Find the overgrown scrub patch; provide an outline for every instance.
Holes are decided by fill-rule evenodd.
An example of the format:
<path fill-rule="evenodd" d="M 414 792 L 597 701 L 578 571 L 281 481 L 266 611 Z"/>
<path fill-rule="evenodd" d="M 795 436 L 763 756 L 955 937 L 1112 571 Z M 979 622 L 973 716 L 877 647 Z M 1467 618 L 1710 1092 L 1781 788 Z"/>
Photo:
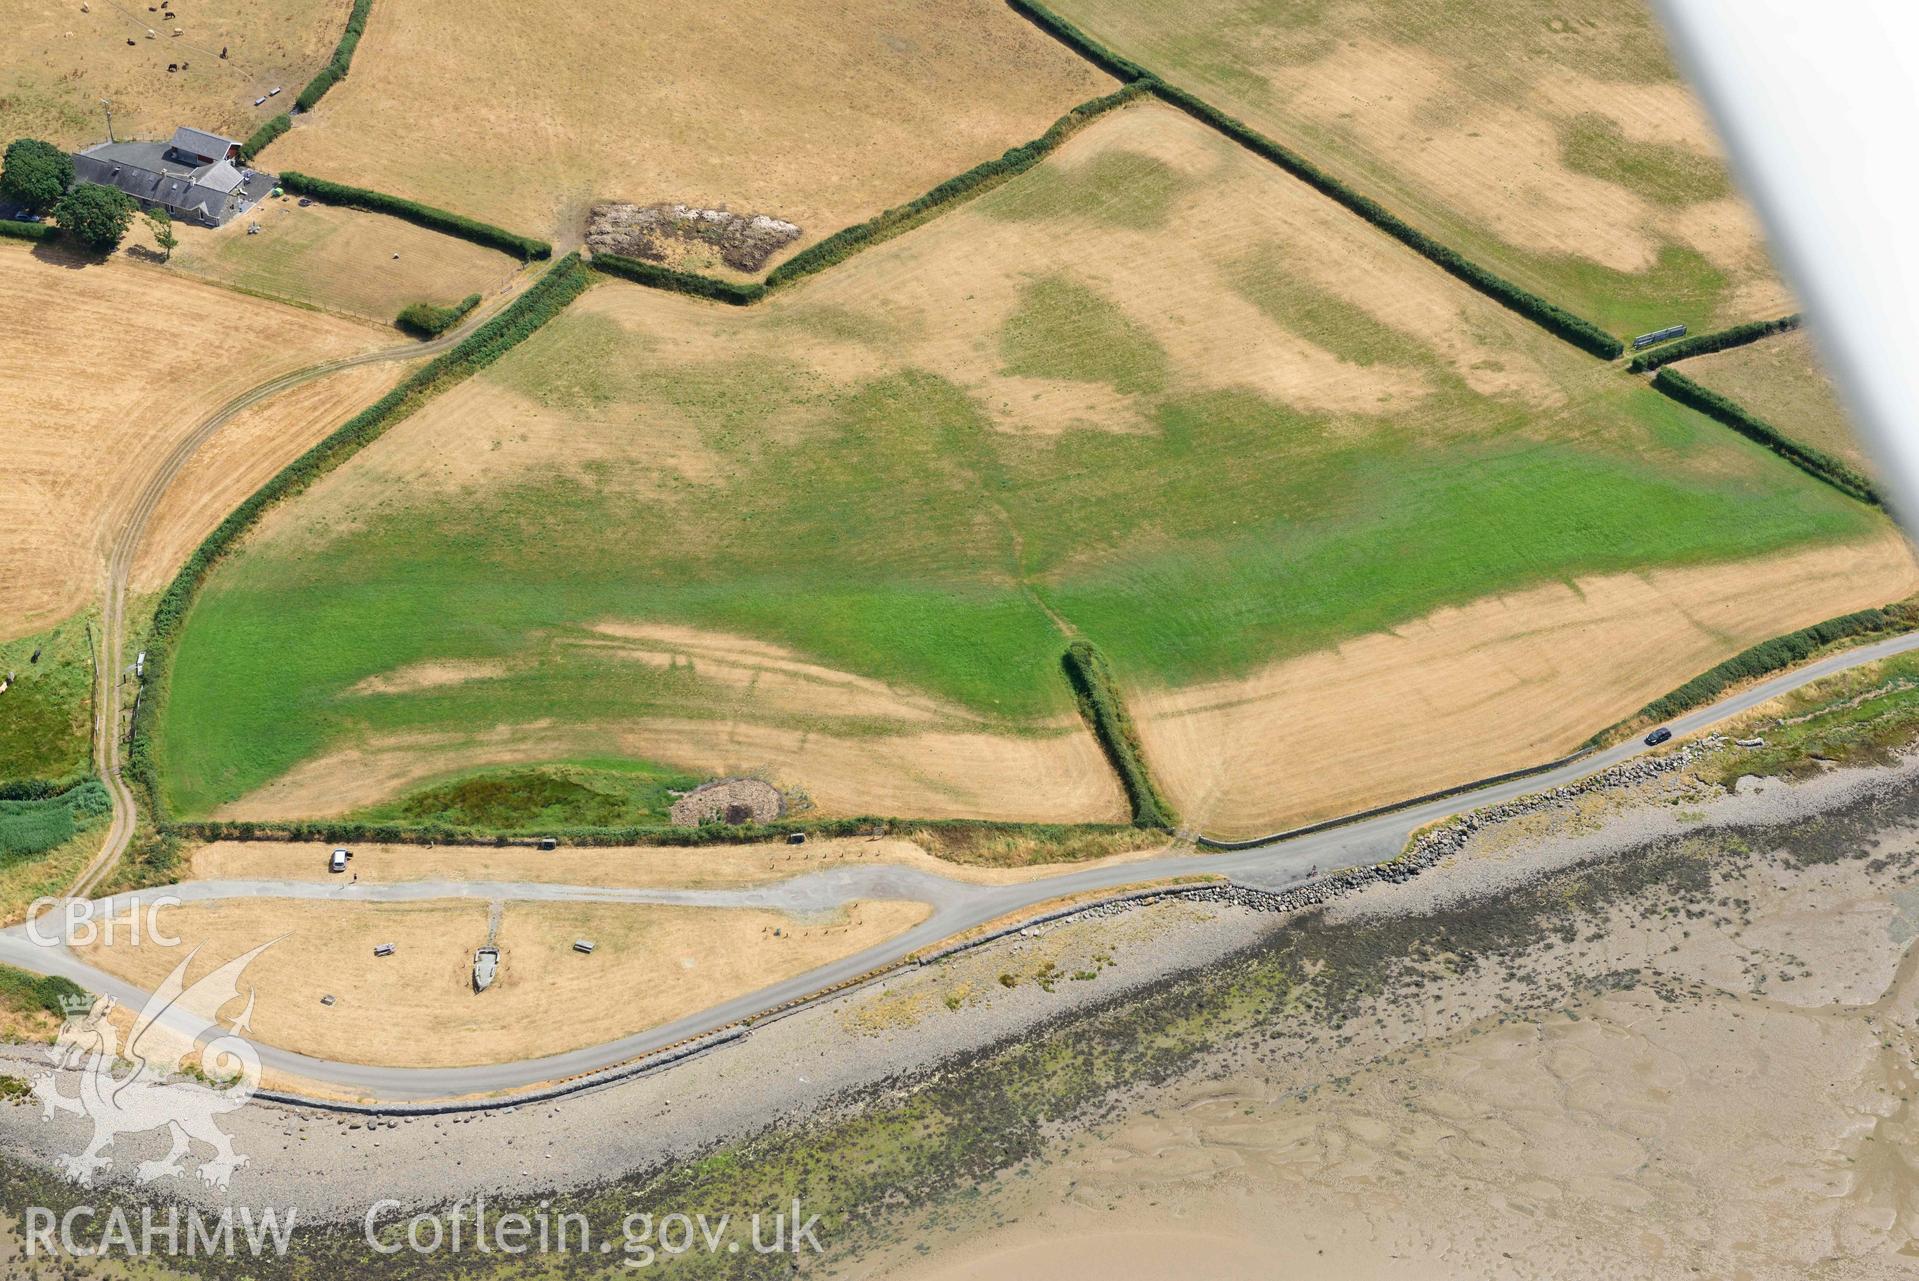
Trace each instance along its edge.
<path fill-rule="evenodd" d="M 434 784 L 365 812 L 366 821 L 502 832 L 545 832 L 551 829 L 606 829 L 669 824 L 668 812 L 677 792 L 689 791 L 703 780 L 695 776 L 645 762 L 607 761 L 592 765 L 493 770 Z"/>
<path fill-rule="evenodd" d="M 287 192 L 309 196 L 315 199 L 401 218 L 426 228 L 452 235 L 532 261 L 551 257 L 552 247 L 548 242 L 514 233 L 489 224 L 403 198 L 288 171 L 280 175 L 280 183 Z"/>
<path fill-rule="evenodd" d="M 0 1004 L 17 1013 L 32 1013 L 49 1015 L 56 1019 L 64 1017 L 63 1000 L 81 1000 L 88 996 L 86 989 L 64 977 L 34 975 L 10 966 L 0 965 Z"/>
<path fill-rule="evenodd" d="M 481 303 L 481 294 L 473 293 L 454 305 L 442 305 L 420 302 L 410 304 L 399 313 L 395 323 L 402 330 L 422 338 L 436 337 L 450 329 Z"/>
<path fill-rule="evenodd" d="M 1785 696 L 1777 712 L 1741 721 L 1737 737 L 1764 740 L 1759 748 L 1726 745 L 1700 765 L 1701 775 L 1729 789 L 1744 775 L 1808 778 L 1836 765 L 1888 765 L 1912 746 L 1919 733 L 1919 656 L 1906 654 L 1831 677 Z"/>

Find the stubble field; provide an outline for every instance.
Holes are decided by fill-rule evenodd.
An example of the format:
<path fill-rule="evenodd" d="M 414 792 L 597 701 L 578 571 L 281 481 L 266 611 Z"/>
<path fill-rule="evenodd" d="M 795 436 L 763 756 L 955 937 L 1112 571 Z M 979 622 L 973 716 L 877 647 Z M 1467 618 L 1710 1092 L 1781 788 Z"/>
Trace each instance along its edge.
<path fill-rule="evenodd" d="M 146 477 L 171 445 L 231 397 L 279 373 L 374 348 L 392 340 L 360 324 L 233 293 L 122 259 L 86 263 L 49 250 L 0 247 L 0 309 L 19 319 L 32 340 L 8 344 L 0 356 L 0 402 L 7 414 L 6 482 L 0 490 L 0 637 L 29 635 L 68 617 L 98 597 L 109 543 Z M 247 468 L 207 468 L 178 501 L 204 500 L 206 509 L 186 522 L 170 546 L 180 554 L 249 493 L 258 476 Z M 311 441 L 280 439 L 275 420 L 267 419 L 249 463 L 271 471 Z M 342 411 L 366 390 L 363 382 L 329 386 Z"/>
<path fill-rule="evenodd" d="M 162 743 L 171 797 L 181 812 L 253 816 L 344 806 L 477 765 L 617 756 L 701 772 L 756 767 L 810 790 L 824 811 L 1115 818 L 1121 799 L 1073 709 L 1057 662 L 1069 632 L 1098 640 L 1139 703 L 1151 761 L 1192 818 L 1263 824 L 1319 802 L 1239 775 L 1218 739 L 1179 730 L 1194 702 L 1258 704 L 1230 751 L 1308 751 L 1320 701 L 1351 697 L 1334 682 L 1273 686 L 1279 666 L 1365 638 L 1448 630 L 1443 611 L 1473 604 L 1475 642 L 1524 657 L 1525 676 L 1483 686 L 1461 644 L 1406 648 L 1422 678 L 1416 697 L 1312 750 L 1368 799 L 1391 799 L 1421 770 L 1528 764 L 1541 737 L 1577 739 L 1636 706 L 1660 664 L 1597 684 L 1564 636 L 1604 649 L 1629 639 L 1685 674 L 1770 633 L 1912 590 L 1912 562 L 1880 516 L 1499 309 L 1311 192 L 1168 108 L 1143 104 L 1101 120 L 1032 173 L 753 310 L 605 283 L 484 375 L 452 391 L 270 519 L 212 582 L 182 638 Z M 1554 604 L 1554 631 L 1499 598 L 1574 583 Z M 1513 733 L 1571 698 L 1591 722 Z M 1632 610 L 1629 576 L 1656 570 L 1646 614 Z M 1422 722 L 1416 750 L 1396 751 L 1407 718 Z M 1456 760 L 1454 738 L 1487 726 Z"/>

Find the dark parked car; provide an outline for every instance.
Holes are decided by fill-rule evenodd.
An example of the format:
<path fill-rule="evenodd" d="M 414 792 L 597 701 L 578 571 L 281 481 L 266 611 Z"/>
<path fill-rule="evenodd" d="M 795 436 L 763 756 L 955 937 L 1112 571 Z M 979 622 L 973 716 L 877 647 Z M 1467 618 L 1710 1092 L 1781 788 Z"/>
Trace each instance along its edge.
<path fill-rule="evenodd" d="M 1657 746 L 1671 739 L 1672 731 L 1668 728 L 1663 726 L 1656 729 L 1646 736 L 1644 741 L 1647 746 Z"/>

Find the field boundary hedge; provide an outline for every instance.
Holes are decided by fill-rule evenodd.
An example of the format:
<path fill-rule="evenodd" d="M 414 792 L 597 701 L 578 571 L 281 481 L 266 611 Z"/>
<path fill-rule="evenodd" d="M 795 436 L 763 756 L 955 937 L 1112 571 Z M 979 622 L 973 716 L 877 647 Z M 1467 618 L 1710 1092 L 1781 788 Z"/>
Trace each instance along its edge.
<path fill-rule="evenodd" d="M 1107 95 L 1084 102 L 1060 117 L 1042 135 L 946 180 L 915 199 L 843 229 L 805 249 L 775 268 L 766 278 L 767 289 L 778 288 L 835 265 L 859 251 L 897 236 L 1031 168 L 1090 122 L 1150 91 L 1150 85 L 1135 81 Z"/>
<path fill-rule="evenodd" d="M 694 826 L 561 827 L 504 831 L 437 824 L 398 824 L 345 820 L 272 821 L 198 820 L 166 823 L 168 835 L 195 840 L 357 841 L 390 844 L 448 844 L 502 847 L 535 847 L 549 837 L 562 845 L 587 847 L 641 845 L 697 846 L 759 843 L 797 833 L 820 839 L 918 830 L 983 832 L 989 835 L 1060 835 L 1078 832 L 1107 835 L 1136 830 L 1132 824 L 1051 824 L 972 819 L 917 819 L 894 817 L 860 816 L 727 825 L 717 823 Z"/>
<path fill-rule="evenodd" d="M 1815 477 L 1864 502 L 1883 507 L 1883 501 L 1873 482 L 1843 461 L 1788 436 L 1731 399 L 1709 389 L 1669 366 L 1660 368 L 1652 380 L 1652 386 L 1669 397 L 1716 420 L 1773 451 Z"/>
<path fill-rule="evenodd" d="M 1114 767 L 1131 804 L 1134 826 L 1170 830 L 1175 826 L 1175 814 L 1159 792 L 1144 761 L 1144 753 L 1131 718 L 1119 696 L 1116 681 L 1102 652 L 1090 640 L 1072 640 L 1062 657 L 1062 664 L 1082 712 Z"/>
<path fill-rule="evenodd" d="M 292 124 L 290 113 L 283 112 L 263 122 L 241 145 L 239 157 L 242 163 L 248 164 L 267 146 L 290 129 Z"/>
<path fill-rule="evenodd" d="M 768 286 L 758 283 L 739 283 L 670 268 L 620 255 L 595 253 L 590 262 L 596 270 L 654 288 L 691 295 L 736 306 L 745 306 L 756 302 L 766 294 Z"/>
<path fill-rule="evenodd" d="M 1121 57 L 1046 7 L 1031 0 L 1007 0 L 1013 8 L 1102 69 L 1143 82 L 1164 101 L 1219 132 L 1314 188 L 1479 292 L 1570 343 L 1605 360 L 1615 359 L 1624 352 L 1624 342 L 1591 322 L 1543 298 L 1471 260 L 1408 223 L 1377 202 L 1292 151 L 1131 60 Z"/>
<path fill-rule="evenodd" d="M 147 648 L 149 697 L 136 701 L 126 772 L 143 792 L 155 823 L 165 821 L 152 742 L 152 728 L 165 703 L 171 650 L 191 604 L 214 566 L 272 505 L 297 494 L 375 440 L 439 392 L 490 365 L 564 309 L 589 285 L 591 277 L 575 252 L 557 261 L 540 279 L 505 308 L 277 473 L 223 520 L 191 554 L 156 603 Z"/>
<path fill-rule="evenodd" d="M 0 221 L 0 238 L 13 238 L 30 241 L 41 242 L 56 238 L 60 229 L 52 223 L 27 223 L 6 219 Z"/>
<path fill-rule="evenodd" d="M 346 77 L 370 12 L 372 0 L 354 0 L 346 26 L 328 63 L 304 86 L 295 100 L 295 107 L 301 111 L 308 111 L 340 80 Z"/>
<path fill-rule="evenodd" d="M 0 801 L 41 800 L 64 794 L 86 783 L 97 779 L 97 775 L 87 772 L 60 779 L 24 778 L 0 782 Z"/>
<path fill-rule="evenodd" d="M 1628 366 L 1629 372 L 1640 373 L 1656 370 L 1665 365 L 1695 356 L 1744 346 L 1765 337 L 1800 328 L 1801 316 L 1795 313 L 1774 320 L 1750 322 L 1664 344 L 1633 357 Z"/>
<path fill-rule="evenodd" d="M 279 174 L 280 184 L 287 192 L 308 196 L 320 201 L 397 217 L 428 229 L 461 238 L 531 261 L 551 257 L 552 247 L 547 241 L 514 233 L 491 224 L 386 193 L 339 183 L 291 171 Z"/>
<path fill-rule="evenodd" d="M 1768 676 L 1805 661 L 1819 650 L 1839 640 L 1881 632 L 1896 633 L 1909 631 L 1919 624 L 1919 615 L 1908 605 L 1894 604 L 1839 616 L 1763 641 L 1712 667 L 1589 740 L 1588 746 L 1597 746 L 1619 730 L 1638 723 L 1663 721 L 1710 702 L 1736 683 Z"/>

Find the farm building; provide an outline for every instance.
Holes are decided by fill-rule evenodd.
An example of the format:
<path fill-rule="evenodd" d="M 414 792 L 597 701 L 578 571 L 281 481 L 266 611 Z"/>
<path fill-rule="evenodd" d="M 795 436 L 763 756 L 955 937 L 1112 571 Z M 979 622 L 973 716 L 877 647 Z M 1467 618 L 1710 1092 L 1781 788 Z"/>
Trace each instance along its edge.
<path fill-rule="evenodd" d="M 211 226 L 221 226 L 253 206 L 273 187 L 273 177 L 237 165 L 238 142 L 182 125 L 169 142 L 143 141 L 99 143 L 74 155 L 75 180 L 115 187 L 147 205 L 162 206 L 174 216 Z"/>

